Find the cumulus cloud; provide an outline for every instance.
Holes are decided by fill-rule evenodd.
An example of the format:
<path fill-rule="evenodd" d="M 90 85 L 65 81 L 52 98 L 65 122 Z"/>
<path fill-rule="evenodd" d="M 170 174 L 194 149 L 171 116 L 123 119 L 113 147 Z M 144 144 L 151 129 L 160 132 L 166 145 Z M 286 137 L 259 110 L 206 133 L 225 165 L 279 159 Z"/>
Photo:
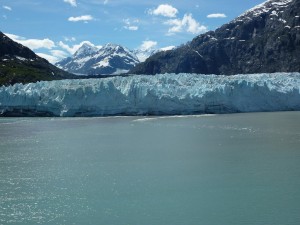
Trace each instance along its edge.
<path fill-rule="evenodd" d="M 60 60 L 56 57 L 55 56 L 43 53 L 36 53 L 37 55 L 45 59 L 51 63 L 54 64 Z"/>
<path fill-rule="evenodd" d="M 64 0 L 64 2 L 69 3 L 71 6 L 76 7 L 77 5 L 77 4 L 76 0 Z"/>
<path fill-rule="evenodd" d="M 54 64 L 59 61 L 69 56 L 69 54 L 61 50 L 52 50 L 50 51 L 51 55 L 49 54 L 42 53 L 38 53 L 36 54 L 43 58 L 47 59 L 50 63 Z"/>
<path fill-rule="evenodd" d="M 88 21 L 93 20 L 93 17 L 90 15 L 82 15 L 84 16 L 74 17 L 70 17 L 69 16 L 68 21 L 74 22 L 83 21 Z"/>
<path fill-rule="evenodd" d="M 8 6 L 4 5 L 3 8 L 9 11 L 12 11 L 12 8 Z"/>
<path fill-rule="evenodd" d="M 62 59 L 68 57 L 69 54 L 64 51 L 60 50 L 52 50 L 50 51 L 52 55 L 52 56 L 57 57 L 55 58 Z"/>
<path fill-rule="evenodd" d="M 4 34 L 10 38 L 15 41 L 18 40 L 25 40 L 25 38 L 14 34 L 6 33 Z"/>
<path fill-rule="evenodd" d="M 140 28 L 136 25 L 139 23 L 139 20 L 135 19 L 136 20 L 125 19 L 122 21 L 126 24 L 122 27 L 128 30 L 135 31 L 139 29 Z"/>
<path fill-rule="evenodd" d="M 69 53 L 73 55 L 84 43 L 85 45 L 85 43 L 98 48 L 101 48 L 101 46 L 96 46 L 92 43 L 88 41 L 84 41 L 79 44 L 74 45 L 72 46 L 68 46 L 70 45 L 63 43 L 65 42 L 60 41 L 58 44 L 61 48 L 65 50 Z"/>
<path fill-rule="evenodd" d="M 165 22 L 165 24 L 171 26 L 168 31 L 168 35 L 173 35 L 173 34 L 185 31 L 193 34 L 197 34 L 202 33 L 207 31 L 207 27 L 203 25 L 202 25 L 198 22 L 192 17 L 192 14 L 185 14 L 182 20 L 180 19 L 171 19 Z"/>
<path fill-rule="evenodd" d="M 228 17 L 224 14 L 220 13 L 214 13 L 216 14 L 211 14 L 207 15 L 207 18 L 224 18 Z"/>
<path fill-rule="evenodd" d="M 167 4 L 162 4 L 157 7 L 157 8 L 153 10 L 149 10 L 149 12 L 147 13 L 154 15 L 160 15 L 165 17 L 169 17 L 171 18 L 176 17 L 176 16 L 178 12 L 178 10 L 172 6 Z"/>
<path fill-rule="evenodd" d="M 40 48 L 51 49 L 55 47 L 55 43 L 51 40 L 47 38 L 43 39 L 27 39 L 23 37 L 17 35 L 11 34 L 7 34 L 6 32 L 5 36 L 6 35 L 13 40 L 33 50 L 40 49 Z"/>
<path fill-rule="evenodd" d="M 31 39 L 20 41 L 22 44 L 28 47 L 33 50 L 42 48 L 51 49 L 54 47 L 55 47 L 55 43 L 51 40 L 47 38 L 45 39 Z"/>
<path fill-rule="evenodd" d="M 147 41 L 143 41 L 143 42 L 139 48 L 140 50 L 145 51 L 147 50 L 156 48 L 158 43 L 156 41 L 146 40 Z"/>

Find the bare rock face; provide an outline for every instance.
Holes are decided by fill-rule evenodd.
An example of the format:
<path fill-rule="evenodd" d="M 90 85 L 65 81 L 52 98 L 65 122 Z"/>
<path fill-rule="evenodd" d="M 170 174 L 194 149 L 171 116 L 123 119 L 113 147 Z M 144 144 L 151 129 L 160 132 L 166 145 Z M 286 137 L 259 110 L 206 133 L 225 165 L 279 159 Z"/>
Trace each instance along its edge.
<path fill-rule="evenodd" d="M 249 10 L 229 23 L 224 25 L 215 31 L 211 31 L 198 36 L 188 43 L 171 51 L 160 52 L 147 59 L 144 63 L 139 64 L 129 72 L 136 74 L 178 73 L 222 74 L 227 75 L 237 74 L 273 72 L 300 72 L 300 0 L 269 0 Z"/>

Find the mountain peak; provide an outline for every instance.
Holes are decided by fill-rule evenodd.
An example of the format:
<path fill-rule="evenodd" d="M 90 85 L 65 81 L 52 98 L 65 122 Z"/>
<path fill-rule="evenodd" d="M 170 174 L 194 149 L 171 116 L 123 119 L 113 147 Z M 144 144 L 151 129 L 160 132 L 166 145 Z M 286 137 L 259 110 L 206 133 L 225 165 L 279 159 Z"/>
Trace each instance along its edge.
<path fill-rule="evenodd" d="M 269 13 L 274 10 L 277 11 L 282 10 L 287 7 L 290 3 L 294 1 L 295 0 L 268 0 L 248 10 L 234 20 L 234 21 L 242 19 L 249 19 L 252 17 L 256 17 L 261 15 L 265 13 Z"/>
<path fill-rule="evenodd" d="M 89 43 L 85 43 L 87 44 L 82 45 L 80 49 L 74 54 L 74 56 L 63 60 L 57 63 L 56 65 L 65 70 L 76 74 L 95 75 L 111 75 L 125 73 L 135 66 L 139 61 L 134 53 L 122 46 L 117 44 L 109 43 L 100 48 L 96 48 L 95 46 Z"/>
<path fill-rule="evenodd" d="M 127 48 L 118 44 L 110 43 L 106 44 L 103 48 L 103 50 L 109 51 L 120 52 L 126 52 L 131 54 L 131 51 Z"/>
<path fill-rule="evenodd" d="M 97 52 L 99 50 L 96 46 L 89 42 L 84 42 L 86 43 L 83 43 L 81 47 L 74 53 L 74 57 L 76 58 L 81 57 L 85 55 L 90 55 Z"/>

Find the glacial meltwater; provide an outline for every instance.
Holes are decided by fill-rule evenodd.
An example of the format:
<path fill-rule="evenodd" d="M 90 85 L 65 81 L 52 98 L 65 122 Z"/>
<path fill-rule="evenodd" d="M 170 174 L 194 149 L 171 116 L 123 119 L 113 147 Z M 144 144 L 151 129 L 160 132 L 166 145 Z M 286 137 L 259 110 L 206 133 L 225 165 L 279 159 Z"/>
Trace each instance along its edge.
<path fill-rule="evenodd" d="M 107 225 L 300 225 L 300 112 L 280 112 L 278 113 L 262 113 L 165 117 L 117 117 L 95 118 L 0 118 L 0 225 L 12 224 Z"/>

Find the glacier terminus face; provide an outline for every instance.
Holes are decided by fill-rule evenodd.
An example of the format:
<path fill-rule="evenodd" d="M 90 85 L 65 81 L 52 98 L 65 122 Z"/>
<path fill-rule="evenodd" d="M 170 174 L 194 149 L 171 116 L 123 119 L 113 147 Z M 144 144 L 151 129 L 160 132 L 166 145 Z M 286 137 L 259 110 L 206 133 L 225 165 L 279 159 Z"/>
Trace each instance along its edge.
<path fill-rule="evenodd" d="M 152 76 L 146 75 L 139 75 L 124 77 L 115 77 L 96 79 L 67 80 L 21 84 L 5 87 L 0 87 L 0 115 L 5 116 L 100 116 L 123 115 L 177 115 L 188 114 L 223 113 L 300 110 L 300 73 L 275 73 L 271 74 L 254 74 L 227 76 L 191 74 L 165 74 Z"/>

